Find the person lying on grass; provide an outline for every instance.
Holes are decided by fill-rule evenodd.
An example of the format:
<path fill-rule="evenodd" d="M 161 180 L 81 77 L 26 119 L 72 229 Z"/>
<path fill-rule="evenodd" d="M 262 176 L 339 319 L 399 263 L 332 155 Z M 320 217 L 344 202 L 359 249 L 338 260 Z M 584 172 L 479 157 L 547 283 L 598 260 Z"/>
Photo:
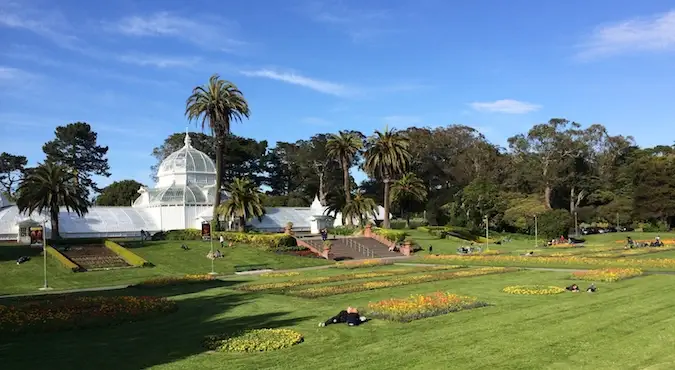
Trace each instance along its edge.
<path fill-rule="evenodd" d="M 597 291 L 597 289 L 594 283 L 592 283 L 587 289 L 586 291 L 589 293 L 593 293 Z"/>
<path fill-rule="evenodd" d="M 578 286 L 577 284 L 573 284 L 570 286 L 566 287 L 566 291 L 567 290 L 571 292 L 578 292 L 580 291 Z"/>
<path fill-rule="evenodd" d="M 352 307 L 347 307 L 347 309 L 342 311 L 335 316 L 329 319 L 325 322 L 319 323 L 319 327 L 324 327 L 331 324 L 342 323 L 346 323 L 350 326 L 356 326 L 367 320 L 365 316 L 360 316 L 357 309 Z"/>
<path fill-rule="evenodd" d="M 21 256 L 16 260 L 16 264 L 19 265 L 26 262 L 30 260 L 30 257 L 26 256 Z"/>

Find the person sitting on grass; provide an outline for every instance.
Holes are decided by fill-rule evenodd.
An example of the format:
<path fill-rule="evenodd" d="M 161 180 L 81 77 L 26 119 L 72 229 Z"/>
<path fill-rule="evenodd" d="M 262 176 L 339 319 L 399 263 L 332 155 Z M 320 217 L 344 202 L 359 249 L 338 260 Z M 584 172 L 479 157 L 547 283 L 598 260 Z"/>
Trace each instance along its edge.
<path fill-rule="evenodd" d="M 365 316 L 360 316 L 357 309 L 352 307 L 347 307 L 347 309 L 339 312 L 337 315 L 331 318 L 324 322 L 319 323 L 319 327 L 324 327 L 331 324 L 342 323 L 346 323 L 350 326 L 357 326 L 363 322 L 367 320 Z"/>
<path fill-rule="evenodd" d="M 190 249 L 186 244 L 182 244 L 181 247 L 181 249 L 186 250 L 186 251 Z"/>
<path fill-rule="evenodd" d="M 597 291 L 597 289 L 594 283 L 592 283 L 587 289 L 586 291 L 589 293 L 593 293 Z"/>
<path fill-rule="evenodd" d="M 223 257 L 223 256 L 220 250 L 217 250 L 215 254 L 214 258 L 219 258 Z"/>
<path fill-rule="evenodd" d="M 571 292 L 578 292 L 580 291 L 578 286 L 577 284 L 573 284 L 570 286 L 566 287 L 566 291 L 567 290 Z"/>
<path fill-rule="evenodd" d="M 19 265 L 26 262 L 30 260 L 30 257 L 26 256 L 22 256 L 18 258 L 16 262 L 17 264 L 18 265 Z"/>

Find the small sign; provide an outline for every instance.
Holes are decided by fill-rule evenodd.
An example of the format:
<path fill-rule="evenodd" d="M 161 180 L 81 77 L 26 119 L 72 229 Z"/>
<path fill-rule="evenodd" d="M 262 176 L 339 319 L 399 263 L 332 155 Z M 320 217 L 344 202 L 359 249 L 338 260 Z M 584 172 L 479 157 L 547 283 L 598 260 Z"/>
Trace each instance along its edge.
<path fill-rule="evenodd" d="M 44 231 L 42 226 L 35 226 L 29 228 L 30 242 L 31 245 L 41 245 L 43 242 L 43 235 Z"/>
<path fill-rule="evenodd" d="M 211 227 L 210 223 L 205 221 L 202 224 L 201 232 L 203 241 L 204 240 L 210 240 L 211 236 Z"/>

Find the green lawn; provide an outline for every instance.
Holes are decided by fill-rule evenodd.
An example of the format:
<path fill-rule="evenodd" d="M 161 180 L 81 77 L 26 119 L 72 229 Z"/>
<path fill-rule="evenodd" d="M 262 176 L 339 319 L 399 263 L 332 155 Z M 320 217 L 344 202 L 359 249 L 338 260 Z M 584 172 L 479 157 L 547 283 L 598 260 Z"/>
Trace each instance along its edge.
<path fill-rule="evenodd" d="M 173 297 L 179 304 L 179 311 L 167 316 L 137 323 L 68 332 L 13 337 L 11 341 L 0 340 L 0 354 L 3 369 L 69 369 L 81 367 L 105 369 L 132 369 L 147 368 L 180 369 L 487 369 L 668 369 L 675 367 L 675 319 L 670 311 L 675 297 L 675 276 L 654 275 L 613 283 L 600 283 L 598 294 L 566 293 L 553 296 L 518 296 L 502 293 L 501 289 L 508 285 L 526 284 L 569 285 L 568 273 L 524 271 L 520 272 L 436 282 L 314 299 L 305 299 L 273 294 L 237 292 L 231 286 L 245 280 L 268 281 L 261 277 L 233 277 L 221 283 L 139 291 L 131 289 L 100 294 L 154 294 Z M 316 324 L 348 305 L 364 307 L 371 301 L 420 293 L 430 293 L 439 290 L 478 297 L 492 306 L 401 324 L 375 320 L 355 329 L 342 325 L 319 328 Z M 204 335 L 260 327 L 291 328 L 305 335 L 305 343 L 276 352 L 249 354 L 208 353 L 200 345 Z M 306 273 L 285 279 L 337 273 L 336 269 Z"/>
<path fill-rule="evenodd" d="M 132 268 L 110 271 L 96 271 L 80 273 L 73 273 L 62 267 L 55 259 L 48 257 L 48 276 L 50 286 L 62 290 L 90 287 L 111 286 L 134 283 L 149 278 L 160 276 L 206 273 L 211 271 L 211 261 L 205 257 L 210 250 L 210 244 L 197 241 L 187 242 L 159 241 L 157 242 L 147 242 L 141 247 L 129 248 L 137 254 L 156 265 L 151 268 Z M 40 249 L 11 245 L 0 245 L 0 295 L 7 294 L 33 292 L 43 285 L 43 262 Z M 246 245 L 237 245 L 232 248 L 221 249 L 225 257 L 215 261 L 215 271 L 224 274 L 232 274 L 235 270 L 235 266 L 264 265 L 273 269 L 295 268 L 328 264 L 327 260 L 293 256 L 261 251 Z M 15 259 L 22 255 L 29 255 L 33 257 L 29 262 L 16 266 Z M 185 243 L 192 249 L 186 252 L 180 248 L 181 243 Z"/>

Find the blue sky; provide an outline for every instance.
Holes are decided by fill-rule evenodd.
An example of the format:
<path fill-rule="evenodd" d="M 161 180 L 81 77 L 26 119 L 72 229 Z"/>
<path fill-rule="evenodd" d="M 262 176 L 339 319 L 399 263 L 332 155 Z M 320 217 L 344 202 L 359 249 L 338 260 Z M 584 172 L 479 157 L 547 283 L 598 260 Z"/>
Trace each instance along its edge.
<path fill-rule="evenodd" d="M 99 180 L 102 185 L 129 177 L 149 184 L 150 153 L 170 132 L 198 129 L 183 118 L 185 100 L 194 86 L 205 83 L 213 72 L 236 83 L 245 94 L 252 111 L 251 119 L 232 128 L 235 134 L 270 141 L 294 141 L 321 132 L 355 129 L 368 133 L 388 125 L 395 127 L 465 124 L 478 128 L 493 142 L 504 145 L 507 138 L 551 117 L 563 117 L 586 124 L 602 123 L 613 133 L 633 135 L 640 145 L 672 144 L 675 131 L 675 61 L 675 6 L 671 0 L 631 1 L 624 0 L 568 1 L 467 1 L 409 0 L 313 1 L 309 0 L 225 2 L 212 0 L 114 1 L 105 2 L 28 0 L 0 2 L 0 150 L 27 156 L 32 164 L 42 160 L 41 144 L 52 138 L 55 126 L 86 120 L 99 134 L 100 143 L 110 146 L 111 178 Z"/>

